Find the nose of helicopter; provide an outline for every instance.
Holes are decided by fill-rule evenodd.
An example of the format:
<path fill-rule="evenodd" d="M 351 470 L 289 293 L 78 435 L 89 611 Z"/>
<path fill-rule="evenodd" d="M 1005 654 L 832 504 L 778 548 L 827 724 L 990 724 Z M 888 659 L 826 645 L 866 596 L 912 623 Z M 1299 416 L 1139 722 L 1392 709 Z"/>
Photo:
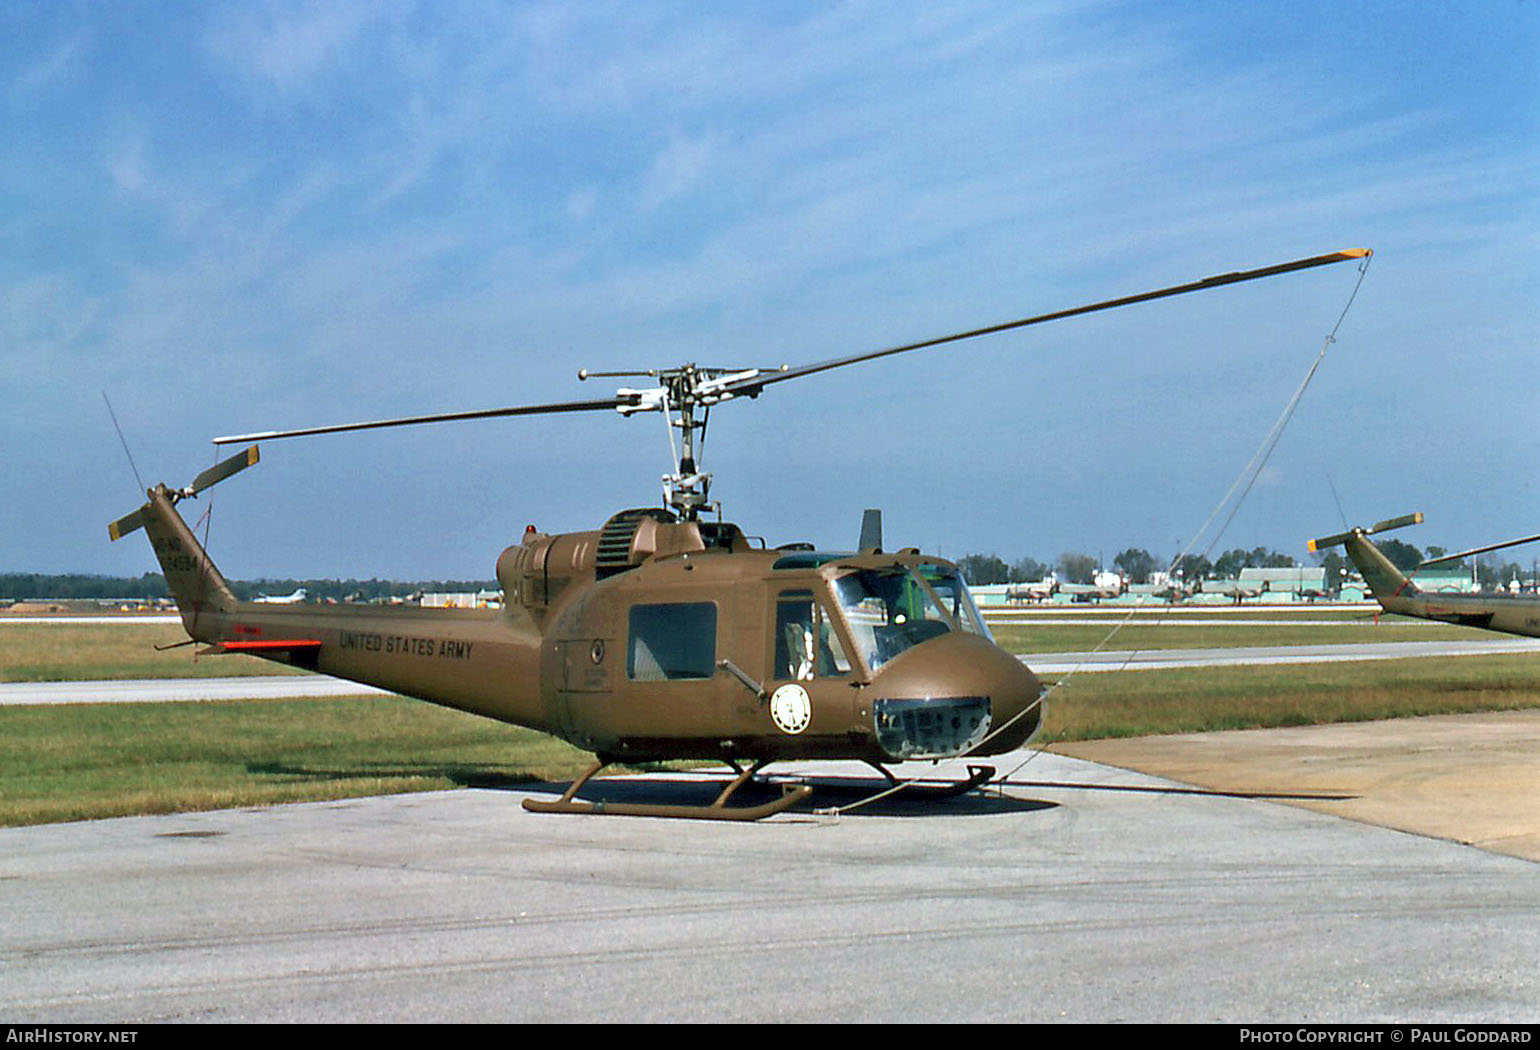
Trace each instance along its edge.
<path fill-rule="evenodd" d="M 904 651 L 875 672 L 868 694 L 873 698 L 871 713 L 879 746 L 891 760 L 997 754 L 1018 748 L 1034 735 L 1041 722 L 1040 685 L 1034 673 L 1010 654 L 980 635 L 951 632 Z"/>

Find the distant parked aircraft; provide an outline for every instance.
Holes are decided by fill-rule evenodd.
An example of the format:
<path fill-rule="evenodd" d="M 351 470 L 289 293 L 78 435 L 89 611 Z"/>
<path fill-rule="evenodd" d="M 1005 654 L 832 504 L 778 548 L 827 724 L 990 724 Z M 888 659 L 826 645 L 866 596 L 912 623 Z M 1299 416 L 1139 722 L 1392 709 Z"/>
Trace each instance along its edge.
<path fill-rule="evenodd" d="M 1042 580 L 1016 583 L 1009 586 L 1006 593 L 1007 602 L 1045 602 L 1050 600 L 1059 589 L 1057 578 L 1051 574 Z"/>
<path fill-rule="evenodd" d="M 253 600 L 258 603 L 271 604 L 297 604 L 306 600 L 306 589 L 302 587 L 288 595 L 278 596 L 261 595 Z"/>
<path fill-rule="evenodd" d="M 1267 584 L 1265 580 L 1259 585 L 1244 584 L 1238 580 L 1226 579 L 1206 579 L 1198 582 L 1196 591 L 1207 594 L 1221 594 L 1229 597 L 1238 604 L 1246 600 L 1258 598 L 1267 591 Z"/>

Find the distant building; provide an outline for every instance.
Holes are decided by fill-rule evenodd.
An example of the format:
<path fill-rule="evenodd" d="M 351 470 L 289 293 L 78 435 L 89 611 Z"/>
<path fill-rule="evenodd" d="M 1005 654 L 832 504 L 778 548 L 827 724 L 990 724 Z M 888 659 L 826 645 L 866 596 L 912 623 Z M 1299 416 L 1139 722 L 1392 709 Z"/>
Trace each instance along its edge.
<path fill-rule="evenodd" d="M 426 592 L 421 595 L 420 604 L 425 607 L 452 608 L 499 608 L 502 603 L 502 592 L 484 590 L 475 592 Z"/>
<path fill-rule="evenodd" d="M 1479 587 L 1469 568 L 1437 568 L 1415 570 L 1407 574 L 1419 590 L 1431 593 L 1472 593 L 1478 591 Z"/>
<path fill-rule="evenodd" d="M 1325 567 L 1294 566 L 1290 567 L 1256 568 L 1242 568 L 1239 581 L 1243 588 L 1260 588 L 1274 600 L 1313 600 L 1326 594 Z"/>

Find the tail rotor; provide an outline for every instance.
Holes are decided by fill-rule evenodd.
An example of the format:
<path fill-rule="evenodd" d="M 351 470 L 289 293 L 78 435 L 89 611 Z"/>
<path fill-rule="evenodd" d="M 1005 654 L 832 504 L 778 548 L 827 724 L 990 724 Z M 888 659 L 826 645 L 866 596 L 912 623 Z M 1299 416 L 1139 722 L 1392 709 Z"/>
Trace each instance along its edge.
<path fill-rule="evenodd" d="M 1367 536 L 1411 525 L 1421 524 L 1425 519 L 1420 511 L 1380 521 L 1367 529 L 1356 528 L 1349 531 L 1318 539 L 1311 540 L 1308 545 L 1308 550 L 1312 553 L 1335 546 L 1341 545 L 1354 536 Z"/>
<path fill-rule="evenodd" d="M 196 498 L 198 494 L 225 479 L 259 462 L 260 458 L 259 447 L 254 444 L 240 452 L 219 462 L 198 474 L 189 486 L 176 490 L 163 488 L 167 497 L 173 505 L 183 499 Z M 108 525 L 110 539 L 115 541 L 143 526 L 149 503 Z"/>

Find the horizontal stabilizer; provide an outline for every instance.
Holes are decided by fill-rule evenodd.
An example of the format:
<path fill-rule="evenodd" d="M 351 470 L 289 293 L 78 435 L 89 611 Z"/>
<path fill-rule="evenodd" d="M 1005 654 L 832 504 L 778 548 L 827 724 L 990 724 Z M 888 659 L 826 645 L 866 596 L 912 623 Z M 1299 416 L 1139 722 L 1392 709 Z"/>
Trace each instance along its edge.
<path fill-rule="evenodd" d="M 283 651 L 293 652 L 319 649 L 323 643 L 315 639 L 271 639 L 267 640 L 232 641 L 221 641 L 208 649 L 201 651 L 200 655 L 210 655 L 228 653 L 267 653 Z"/>

